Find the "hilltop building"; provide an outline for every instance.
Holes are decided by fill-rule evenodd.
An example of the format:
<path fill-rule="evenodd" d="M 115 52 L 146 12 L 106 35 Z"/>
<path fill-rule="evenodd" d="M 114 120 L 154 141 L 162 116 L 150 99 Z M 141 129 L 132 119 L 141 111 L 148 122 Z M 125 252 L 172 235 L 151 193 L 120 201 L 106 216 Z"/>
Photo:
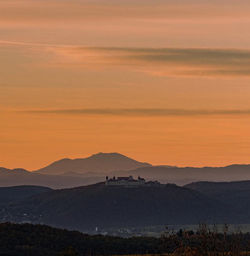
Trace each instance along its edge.
<path fill-rule="evenodd" d="M 106 175 L 106 180 L 105 185 L 108 186 L 127 186 L 131 187 L 138 186 L 145 186 L 160 185 L 160 183 L 156 181 L 152 182 L 153 181 L 147 182 L 143 177 L 142 179 L 139 175 L 138 179 L 134 179 L 133 176 L 123 177 L 117 177 L 110 178 L 107 176 Z"/>

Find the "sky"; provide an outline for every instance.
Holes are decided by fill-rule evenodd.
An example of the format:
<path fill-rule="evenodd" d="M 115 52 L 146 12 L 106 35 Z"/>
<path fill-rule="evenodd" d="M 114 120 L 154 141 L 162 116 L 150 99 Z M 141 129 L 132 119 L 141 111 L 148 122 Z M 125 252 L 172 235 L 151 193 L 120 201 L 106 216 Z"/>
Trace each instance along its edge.
<path fill-rule="evenodd" d="M 182 166 L 223 166 L 234 163 L 250 163 L 250 23 L 250 2 L 246 0 L 118 0 L 0 0 L 0 165 L 9 168 L 19 167 L 34 170 L 44 166 L 53 161 L 67 157 L 74 158 L 85 157 L 98 152 L 119 152 L 135 159 L 152 163 Z"/>

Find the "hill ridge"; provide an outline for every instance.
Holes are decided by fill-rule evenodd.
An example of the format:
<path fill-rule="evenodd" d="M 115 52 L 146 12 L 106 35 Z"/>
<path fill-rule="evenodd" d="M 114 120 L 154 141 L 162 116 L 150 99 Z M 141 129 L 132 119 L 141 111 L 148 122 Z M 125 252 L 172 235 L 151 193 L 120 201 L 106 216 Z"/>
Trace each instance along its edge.
<path fill-rule="evenodd" d="M 76 159 L 65 158 L 58 160 L 52 163 L 45 167 L 35 171 L 39 173 L 54 174 L 60 174 L 68 172 L 84 173 L 89 172 L 95 172 L 99 173 L 104 172 L 121 171 L 132 170 L 141 167 L 151 166 L 149 163 L 141 162 L 135 160 L 119 153 L 105 153 L 99 152 L 101 153 L 94 154 L 88 157 L 84 158 L 74 158 Z"/>
<path fill-rule="evenodd" d="M 229 212 L 224 204 L 197 191 L 180 187 L 174 184 L 167 184 L 160 186 L 130 188 L 117 186 L 105 186 L 103 182 L 91 185 L 73 188 L 71 189 L 53 190 L 53 191 L 36 195 L 26 201 L 8 208 L 9 220 L 18 222 L 29 221 L 33 223 L 43 223 L 54 226 L 73 229 L 77 229 L 81 231 L 88 230 L 92 230 L 98 227 L 102 228 L 119 227 L 145 226 L 173 224 L 193 224 L 203 222 L 218 223 L 218 221 L 227 221 L 234 213 L 229 213 L 222 218 L 224 212 Z"/>

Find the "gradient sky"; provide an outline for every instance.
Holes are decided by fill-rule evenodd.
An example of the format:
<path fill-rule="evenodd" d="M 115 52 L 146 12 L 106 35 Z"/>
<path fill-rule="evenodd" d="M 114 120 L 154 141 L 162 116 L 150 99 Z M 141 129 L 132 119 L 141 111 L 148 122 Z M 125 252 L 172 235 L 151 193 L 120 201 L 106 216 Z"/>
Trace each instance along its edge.
<path fill-rule="evenodd" d="M 0 0 L 0 166 L 12 168 L 21 167 L 31 170 L 39 168 L 55 160 L 65 157 L 84 157 L 97 152 L 119 152 L 142 161 L 147 161 L 156 164 L 165 164 L 183 166 L 221 166 L 233 163 L 250 163 L 250 4 L 248 0 L 118 0 Z"/>

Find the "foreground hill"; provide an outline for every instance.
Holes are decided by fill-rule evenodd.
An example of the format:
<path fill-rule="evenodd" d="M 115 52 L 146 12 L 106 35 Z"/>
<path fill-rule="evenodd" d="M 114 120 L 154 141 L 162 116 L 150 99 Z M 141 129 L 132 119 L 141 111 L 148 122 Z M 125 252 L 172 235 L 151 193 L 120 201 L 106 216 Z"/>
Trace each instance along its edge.
<path fill-rule="evenodd" d="M 20 225 L 8 223 L 2 223 L 0 226 L 0 255 L 11 256 L 44 256 L 48 255 L 53 256 L 72 256 L 77 255 L 81 256 L 90 255 L 120 255 L 154 253 L 158 253 L 164 250 L 160 248 L 162 243 L 161 239 L 143 237 L 126 239 L 117 237 L 103 236 L 90 236 L 74 231 L 70 231 L 58 229 L 43 225 L 36 225 L 24 224 Z"/>
<path fill-rule="evenodd" d="M 17 186 L 15 187 L 1 187 L 0 190 L 0 207 L 4 207 L 9 204 L 13 204 L 24 200 L 30 197 L 38 194 L 48 192 L 53 190 L 51 189 L 46 187 L 36 186 Z"/>
<path fill-rule="evenodd" d="M 231 234 L 227 233 L 222 234 L 217 232 L 210 232 L 204 227 L 198 232 L 189 231 L 183 236 L 184 232 L 180 230 L 177 234 L 173 234 L 159 238 L 145 237 L 140 237 L 124 238 L 98 235 L 92 236 L 83 234 L 79 232 L 64 230 L 41 225 L 1 223 L 0 226 L 0 255 L 11 256 L 67 256 L 84 256 L 88 255 L 99 256 L 122 255 L 236 255 L 249 255 L 250 247 L 250 234 L 235 233 Z"/>
<path fill-rule="evenodd" d="M 210 197 L 215 198 L 223 203 L 228 204 L 231 209 L 235 209 L 243 215 L 246 223 L 249 223 L 250 217 L 250 181 L 240 181 L 236 182 L 198 182 L 189 184 L 184 187 L 192 189 L 205 195 Z"/>
<path fill-rule="evenodd" d="M 245 192 L 249 190 L 250 190 L 250 181 L 244 181 L 224 182 L 213 182 L 205 181 L 201 181 L 199 182 L 195 182 L 185 185 L 184 187 L 188 188 L 201 192 L 210 196 L 217 196 L 222 193 L 226 193 L 234 191 L 240 191 Z"/>
<path fill-rule="evenodd" d="M 228 212 L 228 209 L 224 205 L 217 201 L 190 189 L 179 187 L 175 185 L 166 185 L 151 187 L 139 187 L 133 188 L 106 186 L 101 183 L 93 185 L 71 189 L 56 190 L 34 196 L 21 204 L 13 205 L 7 209 L 9 221 L 19 222 L 28 221 L 35 223 L 43 223 L 59 227 L 81 230 L 81 231 L 92 230 L 97 227 L 102 228 L 119 227 L 142 226 L 174 224 L 193 224 L 202 222 L 219 223 L 229 222 L 235 217 L 232 211 Z"/>
<path fill-rule="evenodd" d="M 37 172 L 44 174 L 62 174 L 70 172 L 81 174 L 85 174 L 90 172 L 95 173 L 109 173 L 113 171 L 131 170 L 142 167 L 151 166 L 150 164 L 146 163 L 139 162 L 133 159 L 127 157 L 123 155 L 116 153 L 99 153 L 86 158 L 76 159 L 64 159 L 57 161 L 53 163 L 48 166 L 38 170 Z"/>

